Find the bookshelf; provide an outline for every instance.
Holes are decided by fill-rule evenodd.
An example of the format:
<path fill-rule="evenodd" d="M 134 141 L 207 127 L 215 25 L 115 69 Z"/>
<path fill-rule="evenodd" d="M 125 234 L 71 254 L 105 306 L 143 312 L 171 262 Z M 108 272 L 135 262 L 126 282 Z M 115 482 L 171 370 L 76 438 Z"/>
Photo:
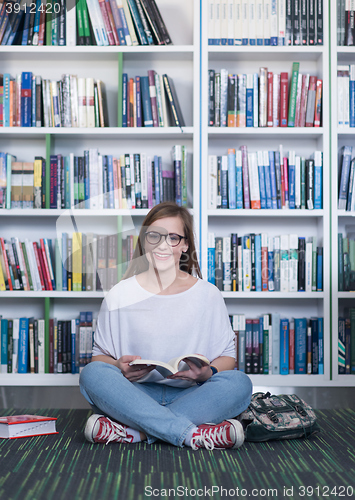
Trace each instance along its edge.
<path fill-rule="evenodd" d="M 329 77 L 328 32 L 324 30 L 324 46 L 286 47 L 208 45 L 208 9 L 206 4 L 202 9 L 202 44 L 201 55 L 202 67 L 201 90 L 202 112 L 201 142 L 202 146 L 201 203 L 201 231 L 202 267 L 204 278 L 207 279 L 208 259 L 208 248 L 207 243 L 209 231 L 222 238 L 236 232 L 240 236 L 251 233 L 267 233 L 273 236 L 292 233 L 307 237 L 317 235 L 318 244 L 323 245 L 323 266 L 324 271 L 323 292 L 296 292 L 292 293 L 272 292 L 222 292 L 230 315 L 244 313 L 246 318 L 257 318 L 266 313 L 280 313 L 282 318 L 321 316 L 324 318 L 324 375 L 250 375 L 255 387 L 331 386 L 330 351 L 330 280 L 329 271 L 331 246 L 330 241 L 330 186 L 329 179 L 330 167 L 329 120 L 330 116 L 329 101 Z M 226 155 L 229 148 L 239 149 L 241 145 L 246 145 L 249 153 L 261 150 L 278 150 L 281 143 L 285 157 L 290 150 L 295 150 L 297 155 L 308 157 L 317 149 L 323 151 L 323 210 L 294 210 L 208 209 L 208 155 Z M 308 73 L 316 75 L 323 80 L 323 126 L 318 128 L 270 127 L 266 128 L 208 127 L 208 105 L 209 99 L 208 70 L 213 69 L 218 72 L 222 69 L 228 69 L 228 73 L 243 74 L 259 72 L 259 67 L 267 67 L 270 72 L 279 73 L 287 71 L 290 77 L 293 62 L 300 62 L 300 73 Z M 328 26 L 328 2 L 324 1 L 324 26 Z"/>
<path fill-rule="evenodd" d="M 163 156 L 163 165 L 171 165 L 171 151 L 174 144 L 185 145 L 187 150 L 188 206 L 194 216 L 196 230 L 199 234 L 199 179 L 200 133 L 199 124 L 200 0 L 158 0 L 157 3 L 174 44 L 170 46 L 101 47 L 95 46 L 57 47 L 46 46 L 40 47 L 0 46 L 0 58 L 3 73 L 8 72 L 13 76 L 24 71 L 30 71 L 48 79 L 59 80 L 64 72 L 102 80 L 106 87 L 109 128 L 0 128 L 0 150 L 16 155 L 18 161 L 33 161 L 34 157 L 40 155 L 48 160 L 51 154 L 67 155 L 72 152 L 81 156 L 86 148 L 97 147 L 102 154 L 144 153 Z M 137 234 L 144 217 L 149 211 L 144 209 L 127 210 L 57 210 L 48 208 L 39 210 L 12 209 L 0 211 L 1 237 L 8 238 L 13 236 L 38 240 L 42 237 L 52 238 L 64 231 L 70 233 L 74 232 L 73 218 L 79 231 L 103 234 Z M 167 73 L 174 81 L 186 127 L 146 128 L 123 128 L 119 126 L 120 92 L 119 82 L 123 71 L 130 76 L 146 75 L 148 69 L 153 69 L 159 74 Z M 78 317 L 80 311 L 91 310 L 96 318 L 105 292 L 31 292 L 15 291 L 0 293 L 0 314 L 7 318 L 22 316 L 40 318 L 45 318 L 47 334 L 49 317 L 64 320 Z M 78 376 L 69 374 L 0 374 L 1 384 L 5 386 L 70 386 L 78 384 Z"/>
<path fill-rule="evenodd" d="M 338 233 L 343 233 L 344 237 L 348 227 L 355 228 L 354 212 L 349 212 L 338 209 L 338 196 L 339 188 L 338 177 L 340 166 L 340 156 L 341 148 L 346 145 L 355 146 L 355 128 L 343 127 L 338 126 L 338 114 L 337 99 L 332 99 L 331 120 L 331 154 L 332 174 L 331 199 L 332 255 L 331 278 L 332 308 L 331 307 L 332 319 L 332 340 L 331 344 L 332 352 L 332 385 L 348 387 L 355 387 L 355 377 L 351 375 L 344 375 L 338 374 L 338 318 L 344 314 L 344 308 L 354 307 L 355 303 L 354 300 L 355 296 L 353 292 L 345 291 L 339 291 L 338 266 Z M 355 58 L 355 47 L 351 46 L 337 46 L 337 19 L 333 17 L 337 15 L 337 9 L 339 2 L 330 3 L 331 23 L 330 55 L 331 67 L 331 88 L 335 89 L 334 93 L 338 91 L 337 74 L 337 66 L 354 64 Z"/>

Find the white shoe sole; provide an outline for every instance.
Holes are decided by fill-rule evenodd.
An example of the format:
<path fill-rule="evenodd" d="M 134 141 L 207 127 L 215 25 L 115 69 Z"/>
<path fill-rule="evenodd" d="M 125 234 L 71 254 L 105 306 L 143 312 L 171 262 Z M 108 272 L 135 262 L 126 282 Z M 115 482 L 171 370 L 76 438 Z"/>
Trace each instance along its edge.
<path fill-rule="evenodd" d="M 89 442 L 94 443 L 95 443 L 94 439 L 93 438 L 93 430 L 96 423 L 98 419 L 102 417 L 103 415 L 96 414 L 92 414 L 87 421 L 84 432 L 85 437 Z"/>
<path fill-rule="evenodd" d="M 232 419 L 227 419 L 227 421 L 231 423 L 234 429 L 235 433 L 235 443 L 232 447 L 232 449 L 236 449 L 243 445 L 244 441 L 244 430 L 242 425 L 238 420 Z"/>

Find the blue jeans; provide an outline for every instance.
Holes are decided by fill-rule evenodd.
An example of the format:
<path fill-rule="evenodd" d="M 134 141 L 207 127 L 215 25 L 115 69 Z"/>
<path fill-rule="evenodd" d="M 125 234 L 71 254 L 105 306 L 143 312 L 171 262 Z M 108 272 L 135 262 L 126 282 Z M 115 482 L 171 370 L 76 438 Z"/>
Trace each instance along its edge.
<path fill-rule="evenodd" d="M 186 388 L 180 388 L 154 383 L 145 383 L 129 382 L 116 366 L 98 360 L 87 365 L 80 374 L 80 388 L 81 392 L 92 407 L 94 412 L 108 416 L 119 422 L 146 434 L 148 443 L 153 443 L 157 438 L 177 446 L 182 446 L 187 433 L 195 426 L 205 423 L 219 423 L 226 419 L 235 417 L 247 408 L 251 400 L 252 384 L 248 376 L 242 372 L 235 370 L 223 371 L 214 375 L 201 386 L 196 385 Z"/>

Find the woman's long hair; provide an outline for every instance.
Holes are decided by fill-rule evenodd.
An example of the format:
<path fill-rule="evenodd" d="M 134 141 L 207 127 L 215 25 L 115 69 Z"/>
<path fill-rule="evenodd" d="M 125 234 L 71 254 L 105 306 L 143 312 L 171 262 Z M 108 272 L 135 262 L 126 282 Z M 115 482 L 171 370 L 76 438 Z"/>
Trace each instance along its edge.
<path fill-rule="evenodd" d="M 160 219 L 179 216 L 182 221 L 184 229 L 184 235 L 187 239 L 188 246 L 188 250 L 182 253 L 179 265 L 179 269 L 189 274 L 202 278 L 202 274 L 200 268 L 197 258 L 193 227 L 193 220 L 191 215 L 187 209 L 178 205 L 173 202 L 164 202 L 157 205 L 151 209 L 143 221 L 134 253 L 127 270 L 122 279 L 126 279 L 133 276 L 141 273 L 147 270 L 149 266 L 144 250 L 145 233 L 151 224 Z"/>

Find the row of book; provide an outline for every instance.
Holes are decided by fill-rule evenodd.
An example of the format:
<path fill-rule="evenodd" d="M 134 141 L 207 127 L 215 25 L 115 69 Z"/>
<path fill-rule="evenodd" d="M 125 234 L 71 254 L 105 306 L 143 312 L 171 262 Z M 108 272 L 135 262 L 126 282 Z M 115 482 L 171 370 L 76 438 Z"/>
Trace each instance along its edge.
<path fill-rule="evenodd" d="M 352 225 L 345 225 L 345 237 L 342 233 L 338 233 L 338 291 L 355 291 L 355 227 Z"/>
<path fill-rule="evenodd" d="M 317 237 L 310 237 L 307 242 L 305 237 L 299 237 L 295 234 L 286 234 L 279 236 L 270 236 L 265 233 L 258 234 L 252 233 L 241 236 L 234 232 L 230 236 L 218 237 L 213 233 L 208 232 L 208 281 L 214 284 L 222 291 L 265 292 L 316 292 L 323 290 L 323 247 L 317 245 Z"/>
<path fill-rule="evenodd" d="M 354 185 L 354 180 L 355 158 L 352 158 L 353 147 L 349 145 L 341 147 L 341 152 L 339 164 L 339 183 L 338 206 L 338 210 L 355 211 L 355 194 L 353 197 Z"/>
<path fill-rule="evenodd" d="M 208 124 L 215 127 L 320 127 L 322 118 L 322 89 L 323 81 L 316 76 L 299 72 L 299 62 L 293 62 L 290 84 L 288 72 L 274 73 L 261 66 L 259 73 L 241 74 L 230 74 L 226 68 L 217 72 L 213 69 L 209 69 L 209 81 Z"/>
<path fill-rule="evenodd" d="M 35 46 L 48 45 L 56 46 L 95 45 L 105 46 L 112 45 L 159 45 L 172 43 L 170 36 L 155 0 L 110 0 L 102 2 L 97 0 L 80 0 L 70 7 L 65 0 L 50 2 L 39 0 L 29 3 L 23 0 L 18 2 L 8 0 L 4 2 L 0 14 L 0 45 L 31 45 Z"/>
<path fill-rule="evenodd" d="M 337 65 L 337 110 L 338 116 L 337 118 L 339 127 L 355 127 L 355 65 Z"/>
<path fill-rule="evenodd" d="M 285 46 L 323 45 L 323 0 L 208 0 L 208 45 L 216 45 Z"/>
<path fill-rule="evenodd" d="M 354 26 L 355 12 L 353 4 L 347 0 L 337 0 L 337 46 L 350 46 L 354 45 L 355 41 L 355 33 Z"/>
<path fill-rule="evenodd" d="M 236 336 L 235 340 L 236 352 L 236 368 L 249 374 L 271 374 L 275 375 L 302 374 L 324 374 L 324 330 L 322 317 L 302 318 L 282 318 L 278 312 L 270 314 L 264 314 L 259 318 L 246 318 L 244 314 L 230 316 L 231 324 Z"/>
<path fill-rule="evenodd" d="M 59 81 L 46 79 L 32 74 L 32 72 L 23 72 L 14 78 L 8 73 L 0 74 L 0 127 L 105 127 L 109 126 L 105 85 L 101 80 L 94 80 L 94 78 L 83 78 L 67 74 Z"/>
<path fill-rule="evenodd" d="M 344 308 L 344 315 L 340 315 L 338 319 L 338 374 L 355 374 L 355 308 Z"/>
<path fill-rule="evenodd" d="M 230 148 L 227 155 L 208 155 L 208 209 L 215 209 L 319 209 L 323 209 L 323 172 L 322 151 L 315 151 L 313 157 L 308 159 L 296 155 L 295 151 L 290 151 L 288 157 L 284 155 L 282 145 L 278 151 L 260 151 L 248 153 L 247 146 L 241 146 L 239 150 Z"/>
<path fill-rule="evenodd" d="M 96 326 L 96 322 L 91 311 L 80 312 L 79 318 L 67 320 L 58 320 L 54 318 L 49 320 L 49 335 L 45 335 L 45 320 L 25 317 L 10 319 L 0 319 L 1 348 L 0 353 L 0 373 L 37 373 L 41 374 L 48 373 L 79 373 L 83 367 L 91 361 L 93 340 L 93 336 Z"/>
<path fill-rule="evenodd" d="M 136 236 L 129 235 L 119 240 L 121 236 L 117 234 L 104 235 L 76 232 L 72 234 L 63 233 L 56 239 L 41 238 L 39 242 L 26 240 L 21 241 L 16 236 L 9 239 L 0 238 L 0 291 L 13 290 L 36 291 L 108 291 L 118 282 L 118 276 L 123 274 L 132 258 L 137 240 Z M 119 252 L 119 242 L 123 244 Z"/>
<path fill-rule="evenodd" d="M 116 158 L 111 155 L 101 155 L 97 149 L 84 150 L 84 156 L 74 156 L 73 152 L 69 156 L 51 155 L 49 173 L 46 167 L 46 159 L 36 156 L 34 162 L 17 162 L 14 156 L 0 152 L 0 208 L 42 209 L 47 207 L 46 201 L 49 197 L 49 209 L 125 209 L 148 209 L 164 201 L 174 201 L 181 206 L 187 206 L 187 154 L 185 146 L 175 145 L 172 149 L 170 165 L 163 165 L 163 158 L 157 155 L 151 156 L 144 154 L 123 154 Z M 47 178 L 49 174 L 49 192 L 47 192 Z"/>
<path fill-rule="evenodd" d="M 159 75 L 153 70 L 148 70 L 148 76 L 135 76 L 135 78 L 129 78 L 127 73 L 123 73 L 122 78 L 122 127 L 161 127 L 176 126 L 181 127 L 186 125 L 183 117 L 173 80 L 167 74 Z"/>

